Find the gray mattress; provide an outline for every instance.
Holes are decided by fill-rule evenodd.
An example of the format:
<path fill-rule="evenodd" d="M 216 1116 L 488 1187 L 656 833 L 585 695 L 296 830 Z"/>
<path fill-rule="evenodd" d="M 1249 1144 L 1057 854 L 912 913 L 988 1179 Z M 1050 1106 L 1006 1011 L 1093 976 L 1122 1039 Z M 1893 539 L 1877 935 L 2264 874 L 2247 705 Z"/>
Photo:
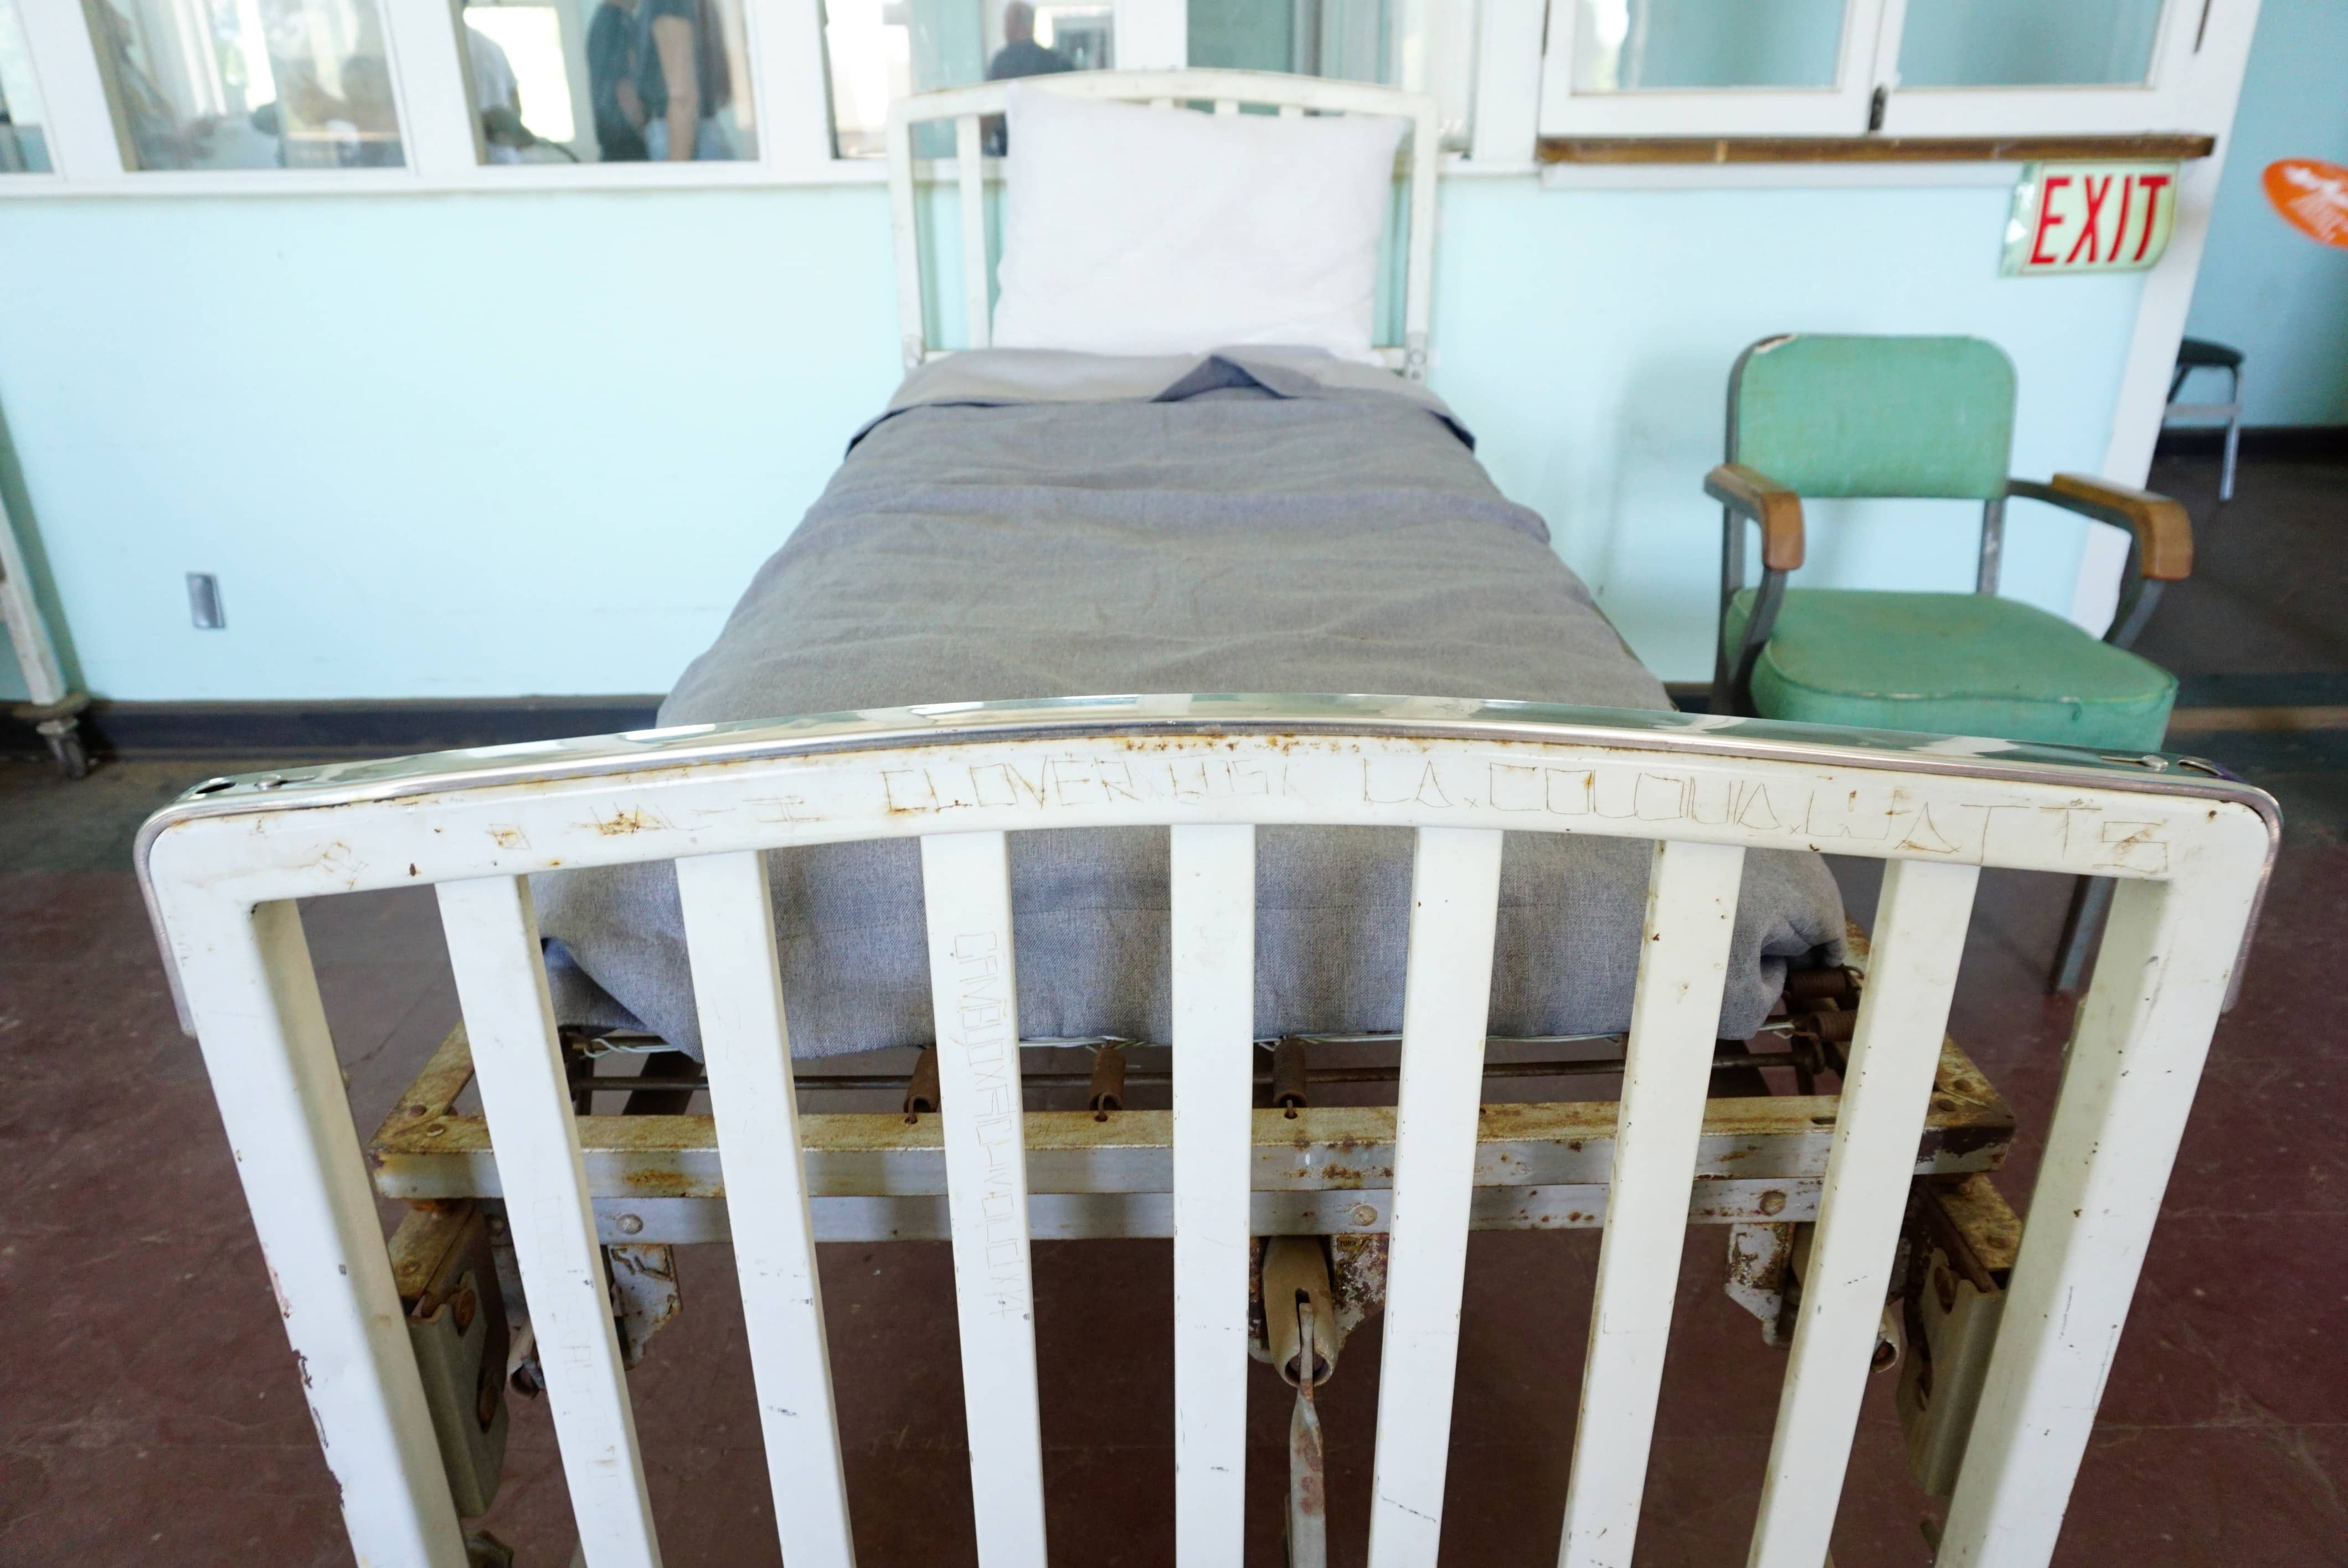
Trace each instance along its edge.
<path fill-rule="evenodd" d="M 1499 496 L 1442 405 L 1386 374 L 1280 351 L 1246 350 L 1194 361 L 1113 361 L 1009 351 L 959 356 L 918 375 L 856 443 L 825 493 L 755 577 L 715 644 L 690 665 L 660 712 L 664 725 L 938 702 L 1126 692 L 1369 692 L 1663 709 L 1668 701 L 1551 548 L 1541 518 Z M 1010 839 L 1022 1034 L 1169 1039 L 1168 840 L 1162 829 L 1015 833 Z M 1399 1024 L 1412 845 L 1402 830 L 1267 827 L 1259 835 L 1257 1033 L 1392 1030 Z M 770 859 L 794 1053 L 823 1055 L 928 1041 L 932 1027 L 916 845 L 903 841 L 779 850 Z M 1650 854 L 1643 841 L 1512 833 L 1506 846 L 1490 1029 L 1506 1036 L 1607 1031 L 1627 1026 Z M 698 1052 L 689 970 L 671 867 L 656 863 L 534 878 L 559 1017 L 571 1023 L 644 1027 Z M 1807 852 L 1748 855 L 1721 1024 L 1724 1038 L 1748 1036 L 1765 1019 L 1788 967 L 1840 960 L 1842 906 L 1824 863 Z"/>

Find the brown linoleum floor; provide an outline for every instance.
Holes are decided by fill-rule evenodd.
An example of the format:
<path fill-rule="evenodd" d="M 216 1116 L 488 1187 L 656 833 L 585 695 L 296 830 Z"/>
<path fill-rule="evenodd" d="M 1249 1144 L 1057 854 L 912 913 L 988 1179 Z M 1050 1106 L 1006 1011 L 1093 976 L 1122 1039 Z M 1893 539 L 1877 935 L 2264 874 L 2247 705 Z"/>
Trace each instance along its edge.
<path fill-rule="evenodd" d="M 12 1201 L 0 1260 L 10 1351 L 0 1358 L 0 1564 L 342 1564 L 351 1558 L 195 1048 L 178 1033 L 127 858 L 138 822 L 191 782 L 242 764 L 120 761 L 70 786 L 27 762 L 0 762 L 0 1158 Z M 2192 748 L 2233 763 L 2284 799 L 2287 842 L 2242 1003 L 2219 1033 L 2057 1558 L 2065 1565 L 2348 1564 L 2348 1035 L 2335 1001 L 2348 948 L 2338 889 L 2348 883 L 2348 735 L 2199 735 Z M 1170 1257 L 1163 1242 L 1039 1245 L 1035 1257 L 1054 1561 L 1074 1564 L 1170 1563 Z M 1596 1234 L 1491 1234 L 1471 1245 L 1446 1527 L 1445 1563 L 1494 1565 L 1553 1562 L 1597 1244 Z M 860 1557 L 870 1565 L 970 1562 L 970 1512 L 947 1247 L 902 1244 L 827 1248 L 823 1280 Z M 2165 605 L 2145 646 L 2193 676 L 2244 671 L 2336 681 L 2348 663 L 2338 606 L 2348 559 L 2347 472 L 2313 464 L 2247 466 L 2240 499 L 2211 521 L 2214 463 L 2181 462 L 2160 474 L 2203 521 L 2202 575 Z M 729 1255 L 715 1246 L 686 1253 L 685 1316 L 631 1378 L 666 1560 L 675 1564 L 769 1564 L 778 1559 Z M 1720 1232 L 1697 1231 L 1688 1250 L 1638 1553 L 1642 1564 L 1741 1562 L 1785 1362 L 1720 1292 Z M 408 892 L 318 904 L 305 917 L 359 1120 L 370 1127 L 456 1014 L 429 895 Z M 1991 873 L 1970 943 L 1953 1030 L 2035 1129 L 2051 1103 L 2071 1008 L 2039 994 L 2064 897 L 2050 879 Z M 1871 1389 L 1834 1545 L 1840 1568 L 1926 1564 L 1921 1497 L 1905 1478 L 1887 1378 Z M 567 1563 L 573 1541 L 543 1400 L 519 1401 L 505 1488 L 489 1522 L 535 1568 Z M 1327 1396 L 1334 1562 L 1360 1561 L 1377 1378 L 1375 1328 L 1356 1337 Z M 1250 1562 L 1277 1563 L 1287 1397 L 1262 1370 L 1253 1388 Z M 2029 1136 L 2001 1184 L 2021 1204 L 2036 1150 Z M 1859 917 L 1872 904 L 1872 867 L 1840 866 Z"/>

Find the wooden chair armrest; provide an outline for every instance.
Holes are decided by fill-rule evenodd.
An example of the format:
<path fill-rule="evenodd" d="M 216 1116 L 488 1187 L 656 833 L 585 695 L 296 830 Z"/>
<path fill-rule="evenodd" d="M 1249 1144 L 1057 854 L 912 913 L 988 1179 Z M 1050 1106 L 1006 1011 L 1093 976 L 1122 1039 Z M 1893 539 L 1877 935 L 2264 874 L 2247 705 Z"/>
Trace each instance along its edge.
<path fill-rule="evenodd" d="M 2182 505 L 2174 499 L 2087 476 L 2058 473 L 2049 484 L 2017 479 L 2009 483 L 2009 493 L 2045 502 L 2131 531 L 2136 539 L 2141 577 L 2156 581 L 2181 581 L 2189 576 L 2192 565 L 2192 538 L 2189 517 Z"/>
<path fill-rule="evenodd" d="M 1805 546 L 1801 504 L 1798 494 L 1744 464 L 1723 464 L 1712 469 L 1704 480 L 1704 492 L 1735 513 L 1757 521 L 1763 533 L 1763 565 L 1771 571 L 1792 571 L 1802 567 Z"/>

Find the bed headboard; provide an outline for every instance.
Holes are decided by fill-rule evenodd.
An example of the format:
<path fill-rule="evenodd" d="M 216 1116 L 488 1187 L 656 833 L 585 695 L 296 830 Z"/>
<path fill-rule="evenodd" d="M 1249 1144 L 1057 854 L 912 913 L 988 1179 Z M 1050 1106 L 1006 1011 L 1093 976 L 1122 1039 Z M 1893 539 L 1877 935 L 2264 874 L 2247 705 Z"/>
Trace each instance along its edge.
<path fill-rule="evenodd" d="M 1425 378 L 1429 317 L 1439 128 L 1436 98 L 1395 88 L 1293 75 L 1216 69 L 1069 73 L 994 82 L 911 96 L 891 105 L 887 145 L 901 340 L 907 370 L 949 352 L 931 345 L 923 299 L 911 128 L 920 122 L 954 121 L 960 217 L 961 268 L 971 346 L 985 346 L 991 340 L 992 292 L 981 128 L 983 118 L 1004 113 L 1009 88 L 1021 84 L 1097 98 L 1140 102 L 1175 113 L 1205 102 L 1219 115 L 1237 114 L 1243 106 L 1268 106 L 1288 118 L 1312 112 L 1398 117 L 1413 122 L 1407 149 L 1408 200 L 1402 286 L 1402 342 L 1377 345 L 1385 364 L 1416 381 Z"/>

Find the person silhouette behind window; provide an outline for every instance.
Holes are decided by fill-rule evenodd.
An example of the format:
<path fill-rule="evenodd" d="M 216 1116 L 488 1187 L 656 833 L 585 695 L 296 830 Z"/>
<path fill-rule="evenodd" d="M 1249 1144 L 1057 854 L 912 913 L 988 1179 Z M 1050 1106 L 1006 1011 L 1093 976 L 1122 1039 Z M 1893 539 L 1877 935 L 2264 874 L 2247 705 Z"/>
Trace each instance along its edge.
<path fill-rule="evenodd" d="M 1004 44 L 989 63 L 986 73 L 987 80 L 998 80 L 1070 72 L 1076 67 L 1066 56 L 1034 41 L 1035 8 L 1025 0 L 1011 0 L 1003 12 Z M 1007 130 L 1001 117 L 987 117 L 983 128 L 984 149 L 988 154 L 1000 156 L 1007 150 Z"/>
<path fill-rule="evenodd" d="M 1066 56 L 1035 42 L 1035 7 L 1025 0 L 1012 0 L 1003 13 L 1004 46 L 994 55 L 986 70 L 987 80 L 996 80 L 1068 72 L 1076 67 Z"/>
<path fill-rule="evenodd" d="M 639 0 L 649 39 L 637 83 L 646 118 L 644 136 L 648 156 L 654 161 L 730 159 L 736 156 L 729 138 L 714 117 L 731 101 L 731 74 L 725 44 L 711 0 Z"/>
<path fill-rule="evenodd" d="M 636 15 L 637 0 L 601 0 L 587 33 L 586 53 L 595 132 L 601 161 L 644 161 L 649 157 L 644 132 L 647 118 L 638 85 L 649 43 L 641 18 Z"/>

